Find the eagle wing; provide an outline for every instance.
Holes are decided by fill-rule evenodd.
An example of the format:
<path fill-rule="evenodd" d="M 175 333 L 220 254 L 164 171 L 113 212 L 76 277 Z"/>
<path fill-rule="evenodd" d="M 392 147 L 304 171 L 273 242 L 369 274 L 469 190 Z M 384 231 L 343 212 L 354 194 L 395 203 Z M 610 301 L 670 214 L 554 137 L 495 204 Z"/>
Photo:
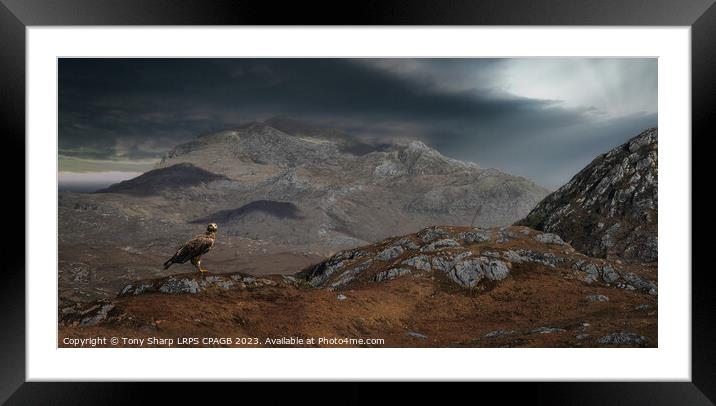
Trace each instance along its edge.
<path fill-rule="evenodd" d="M 199 235 L 186 242 L 174 255 L 171 260 L 172 263 L 184 263 L 192 258 L 203 255 L 211 249 L 215 240 L 205 235 Z"/>

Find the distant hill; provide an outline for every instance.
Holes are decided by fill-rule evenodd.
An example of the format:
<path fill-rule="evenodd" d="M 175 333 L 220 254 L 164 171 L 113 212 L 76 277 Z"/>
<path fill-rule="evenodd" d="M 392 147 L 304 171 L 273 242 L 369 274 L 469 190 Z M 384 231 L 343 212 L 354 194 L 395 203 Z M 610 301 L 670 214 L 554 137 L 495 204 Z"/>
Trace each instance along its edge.
<path fill-rule="evenodd" d="M 171 189 L 176 190 L 208 183 L 214 181 L 226 179 L 224 176 L 215 174 L 189 164 L 183 163 L 149 171 L 135 178 L 120 182 L 103 189 L 96 191 L 96 193 L 120 193 L 141 196 L 155 195 L 160 193 L 161 191 Z"/>

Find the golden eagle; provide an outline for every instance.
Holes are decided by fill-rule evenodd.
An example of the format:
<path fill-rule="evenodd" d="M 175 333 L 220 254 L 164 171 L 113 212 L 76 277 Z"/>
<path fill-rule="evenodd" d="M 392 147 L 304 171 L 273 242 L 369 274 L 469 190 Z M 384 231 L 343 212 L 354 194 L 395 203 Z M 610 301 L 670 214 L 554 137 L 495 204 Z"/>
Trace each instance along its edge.
<path fill-rule="evenodd" d="M 164 270 L 168 269 L 172 264 L 177 263 L 182 264 L 189 260 L 201 273 L 206 272 L 206 269 L 201 268 L 201 256 L 207 253 L 212 247 L 215 241 L 218 228 L 214 222 L 207 225 L 207 231 L 203 234 L 196 236 L 187 242 L 168 260 L 164 264 Z"/>

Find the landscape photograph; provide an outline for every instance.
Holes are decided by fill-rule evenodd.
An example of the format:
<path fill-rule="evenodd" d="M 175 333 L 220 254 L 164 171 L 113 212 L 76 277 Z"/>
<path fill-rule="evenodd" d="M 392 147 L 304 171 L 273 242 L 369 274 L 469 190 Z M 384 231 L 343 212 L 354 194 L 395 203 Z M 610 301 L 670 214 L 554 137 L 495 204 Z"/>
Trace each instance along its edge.
<path fill-rule="evenodd" d="M 374 348 L 449 347 L 538 348 L 658 347 L 658 126 L 657 58 L 567 58 L 58 58 L 58 207 L 57 325 L 59 348 L 306 347 Z"/>

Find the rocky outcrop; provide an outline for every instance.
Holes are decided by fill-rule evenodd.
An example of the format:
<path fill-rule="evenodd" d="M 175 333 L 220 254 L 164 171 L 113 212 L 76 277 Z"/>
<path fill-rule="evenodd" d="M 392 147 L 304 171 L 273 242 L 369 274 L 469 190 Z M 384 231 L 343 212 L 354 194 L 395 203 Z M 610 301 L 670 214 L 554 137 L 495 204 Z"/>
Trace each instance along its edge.
<path fill-rule="evenodd" d="M 126 318 L 122 310 L 117 307 L 117 302 L 123 299 L 148 295 L 207 295 L 247 291 L 258 291 L 269 288 L 293 287 L 298 288 L 305 283 L 289 275 L 274 275 L 270 277 L 256 277 L 241 273 L 219 274 L 202 274 L 196 272 L 187 274 L 180 274 L 159 278 L 140 280 L 125 285 L 113 299 L 103 299 L 87 302 L 78 302 L 66 299 L 61 300 L 59 306 L 59 319 L 60 325 L 85 327 L 121 321 Z"/>
<path fill-rule="evenodd" d="M 111 316 L 116 315 L 115 306 L 110 300 L 101 300 L 89 303 L 70 302 L 61 300 L 59 306 L 59 319 L 61 324 L 70 325 L 74 325 L 84 327 L 93 326 L 105 321 Z"/>
<path fill-rule="evenodd" d="M 616 257 L 650 263 L 658 260 L 657 220 L 658 214 L 658 190 L 657 183 L 658 161 L 658 130 L 654 128 L 643 132 L 622 145 L 598 157 L 589 165 L 572 178 L 570 182 L 548 196 L 529 213 L 526 218 L 516 223 L 559 235 L 578 250 L 588 255 L 598 257 Z"/>
<path fill-rule="evenodd" d="M 139 281 L 131 284 L 125 285 L 119 292 L 118 297 L 131 296 L 135 296 L 150 293 L 175 294 L 195 294 L 207 291 L 213 289 L 219 290 L 240 289 L 249 289 L 258 288 L 266 286 L 276 286 L 277 282 L 273 280 L 264 278 L 258 278 L 240 273 L 223 275 L 203 275 L 196 273 L 190 274 L 177 275 L 156 279 Z M 288 279 L 292 277 L 284 277 L 283 283 L 290 284 L 294 283 L 296 279 Z"/>
<path fill-rule="evenodd" d="M 576 279 L 587 285 L 600 285 L 636 291 L 651 295 L 657 295 L 658 291 L 656 283 L 639 276 L 628 268 L 607 260 L 588 257 L 578 253 L 556 235 L 534 231 L 524 227 L 507 227 L 492 229 L 444 226 L 428 227 L 412 235 L 390 238 L 375 244 L 340 252 L 326 260 L 299 273 L 297 277 L 305 280 L 314 287 L 343 290 L 372 283 L 385 282 L 399 278 L 425 278 L 444 277 L 458 287 L 470 289 L 483 288 L 490 283 L 497 283 L 511 276 L 514 269 L 519 266 L 524 271 L 540 266 L 552 269 L 570 279 Z M 607 296 L 596 295 L 588 300 L 601 301 Z"/>
<path fill-rule="evenodd" d="M 615 332 L 602 337 L 597 340 L 598 344 L 614 346 L 640 346 L 648 343 L 648 338 L 637 334 L 632 332 Z"/>

